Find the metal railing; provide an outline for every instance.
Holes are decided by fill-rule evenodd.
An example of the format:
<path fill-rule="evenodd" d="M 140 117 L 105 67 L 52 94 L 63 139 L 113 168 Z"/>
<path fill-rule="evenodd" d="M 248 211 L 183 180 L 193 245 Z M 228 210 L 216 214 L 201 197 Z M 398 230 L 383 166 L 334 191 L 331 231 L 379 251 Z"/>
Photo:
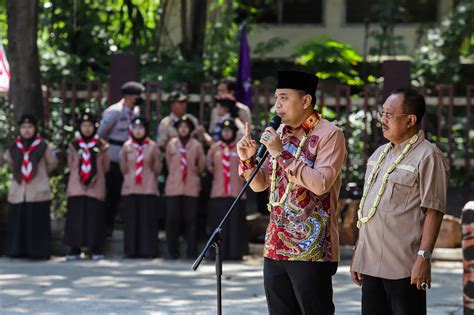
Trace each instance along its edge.
<path fill-rule="evenodd" d="M 454 97 L 454 85 L 438 84 L 436 88 L 436 95 L 426 95 L 427 113 L 422 123 L 422 127 L 429 136 L 445 153 L 451 167 L 462 168 L 466 183 L 470 183 L 472 157 L 472 108 L 474 85 L 466 85 L 465 95 Z M 358 95 L 352 95 L 350 86 L 336 85 L 329 87 L 321 85 L 317 93 L 317 108 L 323 117 L 333 121 L 343 129 L 346 137 L 346 145 L 351 148 L 349 140 L 353 138 L 353 132 L 357 129 L 351 121 L 351 116 L 362 115 L 363 128 L 360 137 L 363 143 L 360 158 L 355 161 L 349 156 L 346 163 L 347 168 L 355 164 L 364 165 L 374 148 L 385 142 L 381 133 L 376 115 L 382 104 L 382 91 L 380 87 L 375 85 L 365 85 Z M 85 90 L 78 90 L 76 80 L 65 78 L 61 81 L 60 90 L 52 90 L 49 81 L 43 87 L 44 103 L 44 120 L 45 126 L 50 126 L 51 120 L 52 103 L 60 103 L 61 129 L 61 138 L 65 139 L 67 130 L 63 127 L 69 121 L 74 121 L 76 107 L 83 102 L 95 104 L 97 113 L 100 114 L 107 106 L 111 105 L 110 94 L 110 83 L 99 80 L 89 81 Z M 258 132 L 267 125 L 274 100 L 273 88 L 266 82 L 253 86 L 253 97 L 252 118 Z M 153 117 L 156 123 L 164 116 L 168 114 L 164 105 L 168 97 L 168 93 L 162 91 L 160 81 L 148 81 L 146 87 L 144 114 L 149 118 Z M 189 109 L 199 117 L 201 123 L 208 121 L 210 109 L 213 105 L 214 86 L 210 83 L 202 83 L 199 94 L 190 94 L 188 98 L 190 104 Z M 454 142 L 462 139 L 462 150 L 459 149 L 460 145 Z M 459 120 L 464 124 L 462 132 L 459 129 Z M 455 139 L 454 134 L 455 123 L 457 130 Z"/>

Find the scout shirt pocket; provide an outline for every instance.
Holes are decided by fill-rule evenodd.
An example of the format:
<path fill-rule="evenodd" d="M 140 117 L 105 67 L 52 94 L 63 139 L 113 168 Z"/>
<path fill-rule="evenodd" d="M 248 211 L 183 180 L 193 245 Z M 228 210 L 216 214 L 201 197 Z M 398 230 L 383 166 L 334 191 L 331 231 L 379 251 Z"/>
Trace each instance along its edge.
<path fill-rule="evenodd" d="M 136 155 L 135 150 L 133 147 L 129 146 L 124 146 L 123 145 L 122 150 L 125 150 L 124 154 L 126 158 L 127 164 L 127 174 L 131 172 L 134 173 L 136 162 Z"/>
<path fill-rule="evenodd" d="M 407 211 L 407 202 L 410 195 L 414 193 L 416 189 L 417 175 L 416 169 L 413 167 L 408 165 L 400 164 L 390 175 L 388 179 L 385 195 L 386 193 L 386 198 L 383 198 L 379 207 L 382 211 L 398 213 Z M 389 201 L 387 203 L 382 201 Z"/>

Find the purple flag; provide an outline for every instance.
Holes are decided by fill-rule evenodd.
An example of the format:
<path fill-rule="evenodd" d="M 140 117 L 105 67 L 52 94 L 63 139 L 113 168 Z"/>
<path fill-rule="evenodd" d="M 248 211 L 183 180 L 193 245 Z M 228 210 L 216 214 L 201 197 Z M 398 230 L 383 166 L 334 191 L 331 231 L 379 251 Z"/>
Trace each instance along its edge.
<path fill-rule="evenodd" d="M 246 31 L 245 27 L 242 27 L 241 40 L 240 47 L 238 68 L 237 81 L 237 85 L 235 94 L 237 101 L 238 101 L 250 107 L 251 107 L 252 103 L 251 78 L 250 50 L 248 44 Z"/>

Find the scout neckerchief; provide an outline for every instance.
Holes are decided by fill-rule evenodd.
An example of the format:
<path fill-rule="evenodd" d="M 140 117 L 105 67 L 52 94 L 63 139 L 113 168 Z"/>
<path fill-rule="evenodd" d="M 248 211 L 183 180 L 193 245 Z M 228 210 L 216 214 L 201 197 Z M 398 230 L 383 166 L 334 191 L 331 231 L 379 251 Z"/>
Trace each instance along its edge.
<path fill-rule="evenodd" d="M 29 183 L 32 180 L 33 176 L 33 164 L 31 160 L 30 159 L 30 154 L 38 147 L 42 140 L 41 136 L 37 136 L 31 145 L 26 149 L 25 148 L 22 142 L 20 137 L 17 137 L 15 141 L 16 145 L 19 150 L 23 155 L 23 157 L 21 165 L 21 174 L 22 178 L 25 183 Z"/>
<path fill-rule="evenodd" d="M 91 152 L 93 148 L 97 145 L 99 138 L 97 134 L 90 139 L 90 141 L 86 141 L 80 134 L 78 140 L 78 145 L 81 150 L 80 155 L 81 155 L 80 166 L 80 179 L 82 184 L 88 185 L 91 181 L 93 177 L 93 165 L 92 167 L 93 160 Z"/>
<path fill-rule="evenodd" d="M 185 146 L 181 145 L 180 146 L 179 150 L 180 156 L 180 163 L 181 175 L 181 179 L 184 183 L 185 181 L 187 176 L 188 168 L 187 153 L 188 151 Z"/>
<path fill-rule="evenodd" d="M 222 163 L 223 171 L 224 183 L 225 193 L 228 194 L 231 192 L 231 186 L 230 181 L 231 173 L 230 171 L 231 163 L 230 159 L 231 155 L 231 151 L 235 148 L 235 144 L 226 145 L 228 144 L 222 142 L 220 146 L 223 152 Z"/>
<path fill-rule="evenodd" d="M 182 182 L 185 182 L 188 172 L 188 161 L 187 157 L 188 149 L 186 148 L 186 144 L 187 144 L 190 138 L 189 134 L 187 137 L 179 137 L 179 146 L 178 150 L 180 154 L 180 162 L 181 178 Z"/>
<path fill-rule="evenodd" d="M 147 139 L 146 139 L 140 143 L 136 139 L 132 139 L 132 144 L 136 151 L 135 168 L 135 184 L 137 185 L 141 185 L 142 183 L 142 178 L 144 167 L 143 169 L 144 159 L 143 149 L 149 144 L 149 140 Z"/>

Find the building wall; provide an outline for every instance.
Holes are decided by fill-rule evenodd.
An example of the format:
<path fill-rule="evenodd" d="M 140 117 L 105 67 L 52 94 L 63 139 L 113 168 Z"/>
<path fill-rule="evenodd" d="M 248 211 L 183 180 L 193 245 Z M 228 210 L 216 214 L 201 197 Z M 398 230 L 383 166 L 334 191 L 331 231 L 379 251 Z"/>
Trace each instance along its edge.
<path fill-rule="evenodd" d="M 288 41 L 286 45 L 274 51 L 267 56 L 271 58 L 286 58 L 292 55 L 295 48 L 300 44 L 315 37 L 322 36 L 329 36 L 336 40 L 353 46 L 359 53 L 363 54 L 363 49 L 365 32 L 363 24 L 347 24 L 345 21 L 345 0 L 325 0 L 323 4 L 323 25 L 284 25 L 258 24 L 255 31 L 249 34 L 249 43 L 251 47 L 260 42 L 265 42 L 274 37 L 280 37 L 284 38 Z M 417 31 L 419 28 L 419 24 L 405 24 L 396 26 L 395 31 L 395 35 L 402 35 L 409 55 L 413 54 L 416 47 Z M 439 0 L 439 21 L 450 12 L 452 5 L 452 0 Z M 371 47 L 375 42 L 369 38 L 368 47 Z M 371 30 L 375 30 L 377 25 L 371 25 Z"/>
<path fill-rule="evenodd" d="M 286 39 L 287 41 L 286 45 L 271 52 L 265 57 L 269 58 L 288 58 L 292 55 L 295 48 L 302 43 L 313 38 L 321 36 L 329 36 L 338 41 L 351 45 L 361 54 L 363 53 L 365 32 L 363 24 L 347 24 L 345 14 L 345 0 L 323 0 L 323 23 L 318 25 L 314 24 L 257 24 L 254 29 L 249 35 L 249 44 L 251 48 L 256 46 L 259 42 L 266 42 L 272 38 L 279 37 Z M 413 55 L 414 51 L 417 46 L 417 31 L 421 25 L 417 23 L 398 24 L 395 29 L 395 35 L 403 35 L 408 55 Z M 181 40 L 180 23 L 179 1 L 173 1 L 168 18 L 168 29 L 171 39 L 174 44 L 178 44 Z M 438 0 L 438 22 L 450 13 L 453 4 L 453 0 Z M 375 44 L 374 40 L 369 38 L 368 46 L 369 48 Z M 377 27 L 376 24 L 372 24 L 370 29 L 374 31 Z"/>

